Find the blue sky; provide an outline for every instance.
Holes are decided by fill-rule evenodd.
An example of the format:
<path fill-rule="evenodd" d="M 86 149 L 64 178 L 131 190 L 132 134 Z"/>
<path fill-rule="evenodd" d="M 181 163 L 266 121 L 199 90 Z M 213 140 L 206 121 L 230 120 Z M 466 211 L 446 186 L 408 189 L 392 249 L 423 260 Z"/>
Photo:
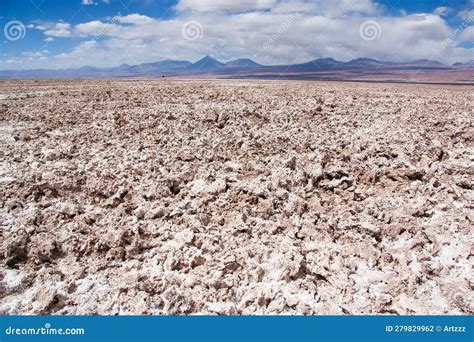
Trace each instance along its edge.
<path fill-rule="evenodd" d="M 391 0 L 334 0 L 330 1 L 278 0 L 160 0 L 0 0 L 0 23 L 3 29 L 0 69 L 56 68 L 77 67 L 86 65 L 101 66 L 114 66 L 124 63 L 135 64 L 166 59 L 184 59 L 193 61 L 207 54 L 223 60 L 248 57 L 265 64 L 295 63 L 326 57 L 347 60 L 360 57 L 368 57 L 391 61 L 422 59 L 435 59 L 446 63 L 465 62 L 474 59 L 474 0 L 429 1 Z"/>

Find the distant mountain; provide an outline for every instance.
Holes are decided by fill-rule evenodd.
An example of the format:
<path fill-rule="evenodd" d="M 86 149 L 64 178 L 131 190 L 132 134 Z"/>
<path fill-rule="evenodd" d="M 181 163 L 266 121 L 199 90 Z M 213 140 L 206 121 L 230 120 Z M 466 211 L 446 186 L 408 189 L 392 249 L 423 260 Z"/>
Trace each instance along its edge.
<path fill-rule="evenodd" d="M 470 67 L 470 68 L 474 67 L 474 60 L 469 61 L 464 63 L 459 62 L 452 64 L 452 66 L 457 67 Z"/>
<path fill-rule="evenodd" d="M 443 64 L 438 61 L 425 59 L 421 59 L 419 60 L 415 60 L 403 63 L 398 63 L 400 69 L 409 70 L 432 70 L 443 69 L 448 70 L 453 67 Z"/>
<path fill-rule="evenodd" d="M 368 58 L 356 58 L 358 59 L 354 59 L 346 63 L 346 64 L 350 64 L 367 65 L 377 65 L 384 64 L 387 62 L 382 62 L 374 59 Z"/>
<path fill-rule="evenodd" d="M 344 62 L 343 69 L 361 69 L 367 71 L 372 71 L 376 72 L 378 70 L 382 68 L 393 66 L 393 63 L 380 61 L 374 59 L 368 58 L 357 58 L 345 63 Z"/>
<path fill-rule="evenodd" d="M 293 71 L 293 70 L 300 71 L 327 71 L 337 69 L 342 65 L 345 63 L 337 61 L 332 58 L 324 58 L 322 59 L 318 59 L 305 63 L 293 65 L 289 65 L 288 68 Z"/>
<path fill-rule="evenodd" d="M 128 69 L 132 72 L 137 73 L 142 73 L 162 71 L 166 71 L 172 69 L 179 69 L 188 67 L 193 64 L 187 61 L 173 60 L 162 60 L 164 61 L 149 63 L 145 63 L 138 65 L 132 66 Z"/>
<path fill-rule="evenodd" d="M 246 58 L 241 58 L 243 59 L 239 59 L 235 60 L 225 63 L 225 66 L 228 67 L 251 68 L 256 67 L 262 67 L 262 65 L 257 63 L 250 59 Z"/>
<path fill-rule="evenodd" d="M 91 66 L 83 66 L 76 70 L 89 71 L 95 71 L 100 70 L 100 68 Z M 71 69 L 69 70 L 73 70 L 75 69 Z"/>
<path fill-rule="evenodd" d="M 207 71 L 221 68 L 225 67 L 225 64 L 209 56 L 205 56 L 205 57 L 191 65 L 187 69 L 191 70 L 200 71 Z"/>
<path fill-rule="evenodd" d="M 330 72 L 348 70 L 363 71 L 372 70 L 376 70 L 380 68 L 391 64 L 392 63 L 383 62 L 372 59 L 366 58 L 360 58 L 356 59 L 346 62 L 341 62 L 336 60 L 332 58 L 321 58 L 323 59 L 318 59 L 305 63 L 293 65 L 288 65 L 288 70 L 292 71 L 307 72 Z"/>
<path fill-rule="evenodd" d="M 409 62 L 409 64 L 424 65 L 432 65 L 443 66 L 445 65 L 439 62 L 439 61 L 424 59 L 418 59 L 420 60 L 416 60 Z"/>
<path fill-rule="evenodd" d="M 161 68 L 183 68 L 192 65 L 192 63 L 187 61 L 175 60 L 165 60 L 155 63 L 154 63 L 156 67 Z"/>
<path fill-rule="evenodd" d="M 275 78 L 329 80 L 362 80 L 405 81 L 442 82 L 448 81 L 474 84 L 474 61 L 446 65 L 437 61 L 427 60 L 418 60 L 397 63 L 380 61 L 369 58 L 359 58 L 344 62 L 338 61 L 332 58 L 322 58 L 299 64 L 264 66 L 248 58 L 243 58 L 223 63 L 210 56 L 206 56 L 194 63 L 180 60 L 166 60 L 136 65 L 123 64 L 119 66 L 110 68 L 102 68 L 87 66 L 75 69 L 48 70 L 44 69 L 26 70 L 0 70 L 0 79 L 9 79 L 88 78 L 123 77 L 157 77 L 164 76 L 168 77 L 179 76 L 200 77 L 200 76 L 220 78 Z M 460 74 L 459 70 L 464 70 Z"/>
<path fill-rule="evenodd" d="M 470 68 L 474 67 L 474 60 L 471 60 L 465 63 L 464 64 L 465 67 L 470 67 Z"/>

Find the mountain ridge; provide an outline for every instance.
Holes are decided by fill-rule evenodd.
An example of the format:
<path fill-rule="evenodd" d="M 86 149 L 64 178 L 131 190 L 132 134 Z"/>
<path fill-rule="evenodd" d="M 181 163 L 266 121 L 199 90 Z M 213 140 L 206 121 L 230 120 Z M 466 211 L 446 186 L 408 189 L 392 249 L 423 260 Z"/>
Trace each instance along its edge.
<path fill-rule="evenodd" d="M 398 79 L 410 79 L 410 74 L 433 74 L 432 80 L 443 80 L 448 73 L 466 70 L 467 76 L 461 75 L 461 82 L 474 83 L 473 66 L 473 61 L 448 65 L 432 60 L 418 60 L 403 62 L 387 62 L 365 57 L 358 58 L 345 62 L 339 61 L 329 57 L 317 59 L 305 63 L 282 65 L 262 65 L 249 58 L 241 58 L 225 62 L 208 55 L 193 63 L 185 60 L 165 60 L 134 65 L 122 64 L 120 66 L 104 68 L 89 66 L 74 68 L 53 70 L 49 69 L 14 70 L 0 70 L 0 79 L 14 79 L 31 78 L 35 79 L 60 78 L 155 77 L 165 76 L 170 77 L 194 77 L 243 78 L 267 78 L 284 77 L 294 79 L 326 79 L 349 80 L 357 78 L 365 78 L 385 75 L 385 80 Z"/>

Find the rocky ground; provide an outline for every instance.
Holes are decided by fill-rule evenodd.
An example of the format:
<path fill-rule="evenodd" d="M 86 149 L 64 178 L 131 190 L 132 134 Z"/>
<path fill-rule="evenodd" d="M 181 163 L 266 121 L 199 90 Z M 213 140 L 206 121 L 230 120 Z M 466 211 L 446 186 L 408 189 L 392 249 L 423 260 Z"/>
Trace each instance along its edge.
<path fill-rule="evenodd" d="M 0 314 L 473 314 L 473 141 L 474 88 L 455 86 L 265 81 L 188 81 L 166 80 L 3 81 L 0 85 Z"/>

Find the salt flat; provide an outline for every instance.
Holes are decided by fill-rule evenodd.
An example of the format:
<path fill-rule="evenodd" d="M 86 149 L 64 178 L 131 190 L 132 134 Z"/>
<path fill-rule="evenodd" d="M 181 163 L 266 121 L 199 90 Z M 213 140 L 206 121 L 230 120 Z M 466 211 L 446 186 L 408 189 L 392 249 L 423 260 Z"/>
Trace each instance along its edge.
<path fill-rule="evenodd" d="M 470 86 L 448 86 L 323 82 L 318 81 L 144 80 L 0 81 L 0 263 L 0 313 L 6 314 L 473 314 L 474 308 L 472 295 L 473 147 L 474 92 Z"/>

